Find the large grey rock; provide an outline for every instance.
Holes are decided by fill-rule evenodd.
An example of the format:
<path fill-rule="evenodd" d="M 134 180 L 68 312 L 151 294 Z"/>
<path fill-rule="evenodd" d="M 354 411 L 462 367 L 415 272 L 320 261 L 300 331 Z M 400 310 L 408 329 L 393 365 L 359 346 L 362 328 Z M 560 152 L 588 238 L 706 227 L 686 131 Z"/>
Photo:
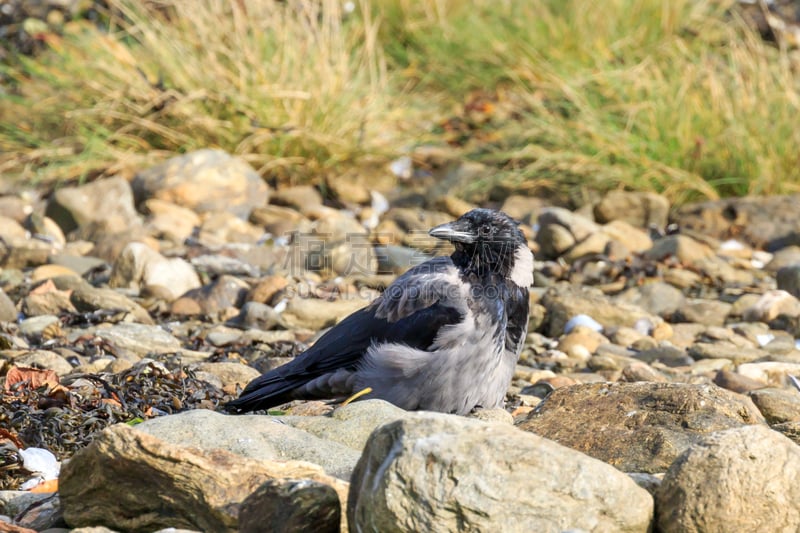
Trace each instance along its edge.
<path fill-rule="evenodd" d="M 352 477 L 347 518 L 354 531 L 426 531 L 431 532 L 448 531 L 561 532 L 566 530 L 644 532 L 649 530 L 653 512 L 651 496 L 624 474 L 605 464 L 545 439 L 521 432 L 506 424 L 485 422 L 438 413 L 416 413 L 404 419 L 381 426 L 371 437 Z"/>
<path fill-rule="evenodd" d="M 172 415 L 154 418 L 136 426 L 136 429 L 178 445 L 189 446 L 205 450 L 221 449 L 247 457 L 262 460 L 300 460 L 318 464 L 330 474 L 347 480 L 359 458 L 359 452 L 340 443 L 324 440 L 302 430 L 294 428 L 282 422 L 282 417 L 255 415 L 230 416 L 206 410 L 195 410 Z"/>
<path fill-rule="evenodd" d="M 101 223 L 106 230 L 112 233 L 134 226 L 141 226 L 141 219 L 135 210 L 131 186 L 122 176 L 99 180 L 76 187 L 64 187 L 56 190 L 47 206 L 46 214 L 55 221 L 66 234 L 75 229 Z"/>
<path fill-rule="evenodd" d="M 635 226 L 646 228 L 652 225 L 658 228 L 664 228 L 667 224 L 670 206 L 668 200 L 664 197 L 655 193 L 649 192 L 626 191 L 616 190 L 607 193 L 594 208 L 594 214 L 597 222 L 604 223 L 614 220 L 623 220 Z"/>
<path fill-rule="evenodd" d="M 656 492 L 658 528 L 665 533 L 681 533 L 757 531 L 793 532 L 800 531 L 800 486 L 797 482 L 800 477 L 800 448 L 784 436 L 763 426 L 756 425 L 726 430 L 711 435 L 687 449 L 670 467 Z"/>
<path fill-rule="evenodd" d="M 132 184 L 137 203 L 153 198 L 169 202 L 202 213 L 219 210 L 226 210 L 242 218 L 246 218 L 253 207 L 266 204 L 268 197 L 268 188 L 256 171 L 247 163 L 220 150 L 204 149 L 172 158 L 161 164 L 138 173 L 134 178 Z"/>
<path fill-rule="evenodd" d="M 262 484 L 271 479 L 309 479 L 332 486 L 343 505 L 347 500 L 347 483 L 324 474 L 321 468 L 304 462 L 288 461 L 284 462 L 255 460 L 218 449 L 205 452 L 174 445 L 123 424 L 118 424 L 103 431 L 86 447 L 77 452 L 62 469 L 59 481 L 59 492 L 66 522 L 72 527 L 103 525 L 126 531 L 149 532 L 160 528 L 171 527 L 220 532 L 238 531 L 238 512 L 240 504 Z"/>
<path fill-rule="evenodd" d="M 143 243 L 135 242 L 127 244 L 115 261 L 109 280 L 110 288 L 131 288 L 140 290 L 146 288 L 167 296 L 170 301 L 176 299 L 184 293 L 201 285 L 199 278 L 191 264 L 181 258 L 167 258 Z"/>
<path fill-rule="evenodd" d="M 764 424 L 764 418 L 748 398 L 713 385 L 697 385 L 670 383 L 621 383 L 593 383 L 560 388 L 553 391 L 518 427 L 542 436 L 606 462 L 626 472 L 639 472 L 652 473 L 664 472 L 679 454 L 707 433 L 749 424 Z"/>

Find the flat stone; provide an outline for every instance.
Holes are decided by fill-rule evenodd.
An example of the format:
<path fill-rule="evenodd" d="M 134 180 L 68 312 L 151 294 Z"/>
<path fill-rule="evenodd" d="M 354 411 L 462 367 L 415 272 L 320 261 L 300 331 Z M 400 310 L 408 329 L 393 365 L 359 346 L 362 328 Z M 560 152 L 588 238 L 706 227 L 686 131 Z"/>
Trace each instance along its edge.
<path fill-rule="evenodd" d="M 219 210 L 205 213 L 198 231 L 198 241 L 207 247 L 215 247 L 229 243 L 238 243 L 257 244 L 265 234 L 261 228 L 241 218 L 231 212 Z"/>
<path fill-rule="evenodd" d="M 727 370 L 719 370 L 715 376 L 713 382 L 717 385 L 731 391 L 744 394 L 754 390 L 760 389 L 766 386 L 763 382 L 755 380 L 743 375 Z"/>
<path fill-rule="evenodd" d="M 234 387 L 239 386 L 243 388 L 252 380 L 260 376 L 261 373 L 250 366 L 234 362 L 203 362 L 190 366 L 193 370 L 210 373 L 218 378 L 224 387 Z"/>
<path fill-rule="evenodd" d="M 787 422 L 800 422 L 800 392 L 795 389 L 789 390 L 774 388 L 764 388 L 751 391 L 747 394 L 765 418 L 769 424 L 777 424 Z"/>
<path fill-rule="evenodd" d="M 84 255 L 77 255 L 73 253 L 66 253 L 57 253 L 50 256 L 49 260 L 51 264 L 45 266 L 55 267 L 57 266 L 70 270 L 59 275 L 75 275 L 82 276 L 95 269 L 104 267 L 107 265 L 106 261 L 99 257 Z M 57 277 L 57 275 L 48 275 L 47 278 Z"/>
<path fill-rule="evenodd" d="M 141 358 L 157 354 L 170 354 L 181 350 L 181 342 L 159 326 L 131 323 L 120 323 L 111 326 L 94 328 L 93 334 L 107 342 L 113 349 L 131 353 Z"/>
<path fill-rule="evenodd" d="M 31 281 L 36 282 L 61 276 L 73 276 L 80 277 L 80 274 L 74 270 L 68 267 L 56 264 L 47 264 L 35 268 L 31 274 Z"/>
<path fill-rule="evenodd" d="M 306 185 L 300 185 L 298 186 L 286 187 L 276 190 L 271 198 L 271 202 L 276 205 L 290 207 L 302 213 L 304 210 L 308 211 L 312 211 L 317 207 L 322 206 L 323 200 L 322 196 L 316 188 Z"/>
<path fill-rule="evenodd" d="M 71 302 L 79 312 L 110 311 L 122 313 L 144 325 L 150 325 L 154 323 L 148 312 L 138 304 L 126 296 L 112 289 L 93 287 L 80 278 L 81 283 L 73 284 L 69 277 L 54 278 L 57 288 L 64 290 L 74 287 L 70 297 Z"/>
<path fill-rule="evenodd" d="M 244 415 L 230 416 L 206 410 L 194 410 L 151 419 L 139 424 L 135 428 L 175 445 L 186 446 L 207 450 L 221 449 L 241 456 L 264 461 L 281 460 L 305 461 L 319 465 L 331 475 L 348 480 L 359 457 L 359 451 L 334 441 L 322 439 L 310 433 L 284 423 L 284 416 L 272 417 L 260 415 Z"/>
<path fill-rule="evenodd" d="M 22 312 L 29 317 L 35 317 L 45 315 L 58 315 L 77 313 L 77 310 L 71 301 L 71 292 L 67 290 L 66 291 L 58 290 L 52 282 L 48 281 L 38 286 L 27 295 L 22 301 Z"/>
<path fill-rule="evenodd" d="M 800 226 L 795 213 L 800 196 L 784 195 L 750 196 L 739 198 L 731 198 L 686 204 L 680 207 L 674 215 L 675 220 L 680 220 L 682 227 L 720 239 L 733 235 L 756 248 L 762 248 L 772 251 L 797 243 L 797 235 L 800 231 Z"/>
<path fill-rule="evenodd" d="M 689 348 L 688 353 L 691 357 L 697 360 L 702 359 L 727 359 L 738 365 L 764 359 L 769 356 L 769 352 L 761 349 L 738 346 L 730 342 L 722 342 L 712 343 L 700 342 L 696 343 Z"/>
<path fill-rule="evenodd" d="M 624 471 L 653 473 L 664 472 L 678 455 L 705 434 L 747 424 L 764 424 L 764 419 L 749 399 L 712 385 L 695 385 L 671 383 L 596 383 L 555 389 L 518 427 L 542 436 L 606 462 Z"/>
<path fill-rule="evenodd" d="M 726 302 L 716 300 L 696 299 L 686 299 L 676 313 L 675 320 L 684 322 L 697 323 L 709 326 L 721 326 L 724 324 L 732 306 Z"/>
<path fill-rule="evenodd" d="M 20 269 L 39 266 L 45 264 L 50 256 L 55 250 L 54 246 L 50 243 L 31 239 L 26 240 L 18 240 L 4 241 L 0 240 L 0 267 L 7 269 Z"/>
<path fill-rule="evenodd" d="M 783 290 L 771 290 L 765 292 L 755 303 L 744 309 L 742 316 L 745 321 L 752 321 L 769 322 L 781 315 L 785 315 L 793 317 L 800 316 L 800 301 L 794 296 Z"/>
<path fill-rule="evenodd" d="M 6 241 L 17 240 L 26 240 L 30 237 L 28 232 L 20 223 L 13 219 L 4 215 L 0 215 L 0 238 Z"/>
<path fill-rule="evenodd" d="M 289 300 L 286 308 L 281 315 L 286 324 L 293 328 L 304 328 L 312 330 L 319 330 L 333 325 L 343 318 L 367 305 L 369 301 L 356 298 L 330 301 L 308 298 L 297 297 Z"/>

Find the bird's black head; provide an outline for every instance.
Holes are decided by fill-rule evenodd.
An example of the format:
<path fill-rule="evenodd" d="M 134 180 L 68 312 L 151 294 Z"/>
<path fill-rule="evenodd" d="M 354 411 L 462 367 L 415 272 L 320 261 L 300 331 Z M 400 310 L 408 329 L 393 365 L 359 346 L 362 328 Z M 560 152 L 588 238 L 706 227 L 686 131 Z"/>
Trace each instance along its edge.
<path fill-rule="evenodd" d="M 516 221 L 501 211 L 486 209 L 475 209 L 468 212 L 455 221 L 435 227 L 428 232 L 435 237 L 452 242 L 456 249 L 452 257 L 455 264 L 461 268 L 479 274 L 495 273 L 507 277 L 511 277 L 517 284 L 528 286 L 532 281 L 532 256 L 527 246 L 526 240 Z"/>

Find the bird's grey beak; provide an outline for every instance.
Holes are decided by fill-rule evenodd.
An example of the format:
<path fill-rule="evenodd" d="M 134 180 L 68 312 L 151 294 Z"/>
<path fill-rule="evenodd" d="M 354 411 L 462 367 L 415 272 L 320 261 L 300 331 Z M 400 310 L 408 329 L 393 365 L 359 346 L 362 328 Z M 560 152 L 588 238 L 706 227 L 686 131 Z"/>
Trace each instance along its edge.
<path fill-rule="evenodd" d="M 456 221 L 440 225 L 433 228 L 429 231 L 429 235 L 439 239 L 446 240 L 452 242 L 458 242 L 467 244 L 475 242 L 477 236 L 472 232 L 466 229 L 463 222 L 458 220 Z"/>

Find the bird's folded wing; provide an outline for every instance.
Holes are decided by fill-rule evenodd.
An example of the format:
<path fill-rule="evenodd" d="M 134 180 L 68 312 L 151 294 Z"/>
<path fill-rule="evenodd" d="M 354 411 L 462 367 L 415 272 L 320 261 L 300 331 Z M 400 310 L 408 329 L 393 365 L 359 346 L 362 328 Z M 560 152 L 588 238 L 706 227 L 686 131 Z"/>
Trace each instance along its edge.
<path fill-rule="evenodd" d="M 239 399 L 228 404 L 232 410 L 242 407 L 256 405 L 260 408 L 266 405 L 276 405 L 290 399 L 291 391 L 320 376 L 342 369 L 354 369 L 371 344 L 400 343 L 425 351 L 430 347 L 442 327 L 459 322 L 466 312 L 466 303 L 458 272 L 449 257 L 440 257 L 416 266 L 401 276 L 377 299 L 368 306 L 350 315 L 319 338 L 312 347 L 292 361 L 263 375 L 249 383 Z"/>
<path fill-rule="evenodd" d="M 347 317 L 324 335 L 300 358 L 306 361 L 305 370 L 317 375 L 340 368 L 353 367 L 371 344 L 386 343 L 402 343 L 414 348 L 425 350 L 429 348 L 442 326 L 458 323 L 467 311 L 463 287 L 458 276 L 458 272 L 449 257 L 439 257 L 412 268 L 391 284 L 381 296 L 365 308 Z"/>

